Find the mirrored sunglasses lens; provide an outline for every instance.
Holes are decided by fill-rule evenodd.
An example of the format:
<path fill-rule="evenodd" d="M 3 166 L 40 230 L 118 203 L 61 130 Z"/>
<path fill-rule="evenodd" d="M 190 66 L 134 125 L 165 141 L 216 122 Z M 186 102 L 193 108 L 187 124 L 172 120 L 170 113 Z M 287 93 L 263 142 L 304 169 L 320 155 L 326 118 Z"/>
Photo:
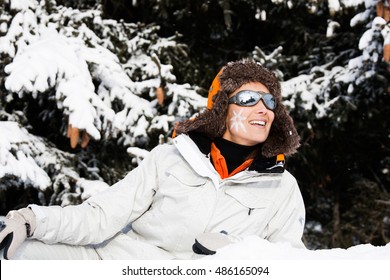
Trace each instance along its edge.
<path fill-rule="evenodd" d="M 264 102 L 267 107 L 272 110 L 275 109 L 276 105 L 276 102 L 274 96 L 270 94 L 265 94 L 263 97 Z"/>
<path fill-rule="evenodd" d="M 244 92 L 240 92 L 238 96 L 239 104 L 243 106 L 252 106 L 256 104 L 257 104 L 261 97 L 260 95 L 254 92 L 246 91 L 242 91 Z"/>

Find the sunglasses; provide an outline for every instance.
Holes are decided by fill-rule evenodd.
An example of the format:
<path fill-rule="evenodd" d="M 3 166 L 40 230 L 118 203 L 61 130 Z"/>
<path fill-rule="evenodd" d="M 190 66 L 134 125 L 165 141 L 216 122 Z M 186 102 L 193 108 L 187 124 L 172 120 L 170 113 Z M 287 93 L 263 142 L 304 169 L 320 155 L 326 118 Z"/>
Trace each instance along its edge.
<path fill-rule="evenodd" d="M 264 104 L 267 108 L 268 109 L 273 111 L 276 107 L 276 102 L 275 98 L 272 94 L 259 91 L 243 90 L 244 91 L 240 91 L 236 94 L 230 98 L 228 100 L 228 104 L 235 104 L 241 106 L 248 107 L 256 105 L 262 99 Z"/>

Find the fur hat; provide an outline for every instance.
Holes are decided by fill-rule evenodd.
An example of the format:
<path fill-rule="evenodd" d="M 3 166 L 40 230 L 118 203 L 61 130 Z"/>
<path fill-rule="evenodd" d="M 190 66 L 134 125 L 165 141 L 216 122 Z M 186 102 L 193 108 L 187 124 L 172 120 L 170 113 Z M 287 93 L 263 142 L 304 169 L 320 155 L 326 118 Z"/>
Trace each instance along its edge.
<path fill-rule="evenodd" d="M 265 86 L 276 99 L 275 117 L 268 137 L 261 147 L 260 154 L 266 157 L 271 157 L 280 154 L 290 155 L 295 153 L 300 144 L 299 143 L 300 138 L 294 126 L 293 121 L 282 102 L 281 89 L 280 83 L 273 73 L 252 59 L 243 59 L 238 61 L 230 62 L 219 71 L 210 88 L 208 98 L 207 109 L 201 113 L 194 119 L 186 120 L 176 125 L 176 133 L 178 134 L 196 131 L 204 134 L 211 138 L 221 137 L 226 129 L 226 121 L 228 105 L 228 96 L 233 92 L 243 85 L 250 82 L 260 82 Z"/>

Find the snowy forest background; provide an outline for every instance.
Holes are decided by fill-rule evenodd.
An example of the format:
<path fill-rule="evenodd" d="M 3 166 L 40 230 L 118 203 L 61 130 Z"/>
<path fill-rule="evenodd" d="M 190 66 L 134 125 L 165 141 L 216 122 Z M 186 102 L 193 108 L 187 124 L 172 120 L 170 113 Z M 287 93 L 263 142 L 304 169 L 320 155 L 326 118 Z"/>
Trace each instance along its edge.
<path fill-rule="evenodd" d="M 5 215 L 9 210 L 35 203 L 46 205 L 62 205 L 77 204 L 119 180 L 139 163 L 148 151 L 159 143 L 169 142 L 174 123 L 184 118 L 189 118 L 205 107 L 208 88 L 216 73 L 226 62 L 243 57 L 252 57 L 277 73 L 282 83 L 284 100 L 294 119 L 303 142 L 299 153 L 287 159 L 287 167 L 297 177 L 307 207 L 307 221 L 304 237 L 308 248 L 344 248 L 365 243 L 384 245 L 390 241 L 390 129 L 389 70 L 390 50 L 389 1 L 385 0 L 234 0 L 187 1 L 179 0 L 0 0 L 0 215 Z"/>

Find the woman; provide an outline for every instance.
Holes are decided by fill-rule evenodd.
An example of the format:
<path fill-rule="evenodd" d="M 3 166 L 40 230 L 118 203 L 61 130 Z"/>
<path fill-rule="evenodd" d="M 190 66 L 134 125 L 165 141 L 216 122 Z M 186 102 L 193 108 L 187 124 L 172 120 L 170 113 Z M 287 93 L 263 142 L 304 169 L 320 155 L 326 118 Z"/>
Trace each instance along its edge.
<path fill-rule="evenodd" d="M 33 205 L 8 214 L 0 234 L 0 238 L 3 242 L 5 258 L 64 259 L 189 259 L 199 257 L 199 254 L 212 254 L 222 246 L 249 235 L 256 235 L 273 242 L 287 242 L 296 247 L 304 247 L 301 239 L 303 231 L 305 210 L 301 194 L 295 178 L 284 167 L 284 155 L 292 155 L 299 146 L 299 137 L 291 119 L 282 103 L 280 84 L 274 74 L 252 60 L 245 59 L 229 63 L 219 72 L 210 89 L 207 109 L 195 118 L 181 122 L 175 128 L 176 136 L 171 144 L 159 145 L 133 170 L 124 178 L 106 191 L 97 194 L 80 205 L 63 207 Z"/>

